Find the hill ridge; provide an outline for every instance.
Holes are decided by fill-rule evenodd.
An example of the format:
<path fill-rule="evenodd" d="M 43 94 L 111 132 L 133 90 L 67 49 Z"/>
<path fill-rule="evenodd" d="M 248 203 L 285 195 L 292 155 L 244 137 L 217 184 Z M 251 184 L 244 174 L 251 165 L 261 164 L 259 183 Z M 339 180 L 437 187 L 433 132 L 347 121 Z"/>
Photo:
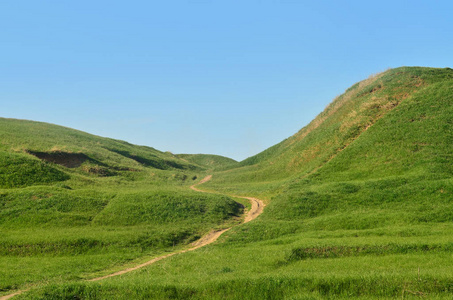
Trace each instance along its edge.
<path fill-rule="evenodd" d="M 444 69 L 413 67 L 400 67 L 377 74 L 354 85 L 346 90 L 345 94 L 336 97 L 328 107 L 306 126 L 290 137 L 256 155 L 241 161 L 238 165 L 229 167 L 216 178 L 220 188 L 221 182 L 264 182 L 282 180 L 294 176 L 298 177 L 316 172 L 320 165 L 324 165 L 339 153 L 352 144 L 379 121 L 383 119 L 391 112 L 398 110 L 399 106 L 438 82 L 451 82 L 453 75 L 453 70 L 448 68 Z"/>

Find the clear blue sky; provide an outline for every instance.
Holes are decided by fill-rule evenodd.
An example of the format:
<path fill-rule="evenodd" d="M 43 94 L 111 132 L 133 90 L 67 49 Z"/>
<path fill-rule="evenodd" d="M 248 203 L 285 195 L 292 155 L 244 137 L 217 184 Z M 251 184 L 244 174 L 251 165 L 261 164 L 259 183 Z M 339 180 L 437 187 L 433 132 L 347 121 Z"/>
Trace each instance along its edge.
<path fill-rule="evenodd" d="M 1 0 L 0 8 L 0 116 L 4 117 L 44 121 L 175 153 L 209 153 L 223 155 L 240 160 L 257 153 L 290 136 L 307 124 L 337 95 L 356 82 L 374 73 L 402 65 L 413 66 L 453 67 L 453 5 L 451 1 L 219 1 L 127 1 Z"/>

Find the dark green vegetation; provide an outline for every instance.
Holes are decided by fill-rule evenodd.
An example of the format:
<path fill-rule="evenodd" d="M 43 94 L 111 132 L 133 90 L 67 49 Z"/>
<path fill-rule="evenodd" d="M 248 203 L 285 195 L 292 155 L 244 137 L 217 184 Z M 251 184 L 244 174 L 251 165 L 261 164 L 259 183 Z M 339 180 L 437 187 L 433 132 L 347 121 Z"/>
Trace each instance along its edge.
<path fill-rule="evenodd" d="M 403 67 L 384 72 L 354 85 L 341 95 L 307 126 L 293 136 L 261 153 L 242 162 L 217 166 L 212 180 L 203 185 L 203 189 L 238 195 L 257 196 L 269 202 L 262 216 L 252 222 L 233 228 L 220 238 L 221 242 L 192 252 L 174 256 L 144 269 L 118 277 L 95 283 L 82 282 L 67 275 L 65 279 L 75 279 L 64 283 L 57 281 L 22 296 L 31 299 L 123 299 L 127 298 L 142 299 L 249 299 L 402 298 L 451 298 L 453 289 L 453 70 Z M 207 168 L 207 164 L 198 158 L 188 159 L 183 157 L 186 167 L 177 172 L 160 171 L 158 176 L 163 181 L 183 187 L 185 182 L 202 167 Z M 65 170 L 46 163 L 42 166 L 45 182 L 53 181 L 52 188 L 70 192 L 65 186 L 72 181 L 61 177 L 69 175 Z M 115 176 L 101 177 L 77 169 L 71 176 L 81 176 L 85 180 L 114 180 Z M 26 193 L 27 188 L 3 190 L 2 206 L 7 198 L 20 202 L 21 196 L 8 196 L 12 193 Z M 98 202 L 108 201 L 111 192 L 107 185 Z M 113 240 L 125 232 L 107 232 L 104 239 Z M 146 223 L 154 216 L 145 214 L 136 218 Z M 123 180 L 134 184 L 141 176 L 135 175 Z M 19 240 L 20 235 L 14 232 L 4 239 Z M 38 240 L 44 231 L 38 231 L 28 238 Z M 85 249 L 98 249 L 84 240 Z M 94 218 L 91 222 L 97 226 L 107 226 Z M 85 274 L 95 271 L 81 266 Z M 8 259 L 24 259 L 9 254 Z M 105 221 L 108 217 L 99 213 L 100 218 Z M 170 228 L 161 220 L 162 228 Z M 5 229 L 13 226 L 6 221 Z M 55 239 L 65 239 L 56 233 Z M 228 208 L 224 206 L 223 211 L 228 215 Z"/>

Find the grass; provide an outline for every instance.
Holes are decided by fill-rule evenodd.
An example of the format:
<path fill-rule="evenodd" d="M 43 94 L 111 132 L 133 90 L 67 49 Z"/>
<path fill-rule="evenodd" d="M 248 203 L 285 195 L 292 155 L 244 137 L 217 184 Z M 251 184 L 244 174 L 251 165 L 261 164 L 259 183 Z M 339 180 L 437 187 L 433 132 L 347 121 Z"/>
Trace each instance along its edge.
<path fill-rule="evenodd" d="M 57 278 L 65 279 L 83 277 L 88 273 L 114 268 L 141 257 L 151 257 L 185 245 L 195 240 L 212 228 L 225 225 L 227 221 L 241 213 L 241 205 L 226 197 L 190 192 L 182 188 L 150 189 L 139 192 L 104 192 L 93 190 L 69 190 L 51 187 L 34 187 L 0 192 L 1 205 L 0 224 L 2 229 L 0 253 L 1 274 L 0 289 L 6 290 L 20 286 L 28 282 L 41 282 Z M 25 267 L 15 268 L 23 261 L 29 261 Z M 43 270 L 39 262 L 46 261 L 46 268 Z M 88 268 L 86 261 L 90 261 Z"/>
<path fill-rule="evenodd" d="M 79 296 L 84 299 L 123 299 L 127 297 L 142 299 L 150 298 L 161 299 L 173 298 L 178 299 L 288 299 L 294 297 L 310 296 L 318 298 L 333 297 L 393 298 L 400 297 L 405 290 L 405 296 L 414 296 L 409 292 L 415 292 L 428 297 L 447 295 L 451 290 L 451 250 L 433 246 L 434 239 L 424 236 L 406 238 L 384 254 L 372 253 L 352 256 L 345 255 L 333 257 L 316 257 L 303 260 L 287 260 L 293 250 L 292 246 L 304 241 L 312 247 L 320 243 L 337 244 L 375 244 L 368 249 L 383 249 L 378 245 L 388 245 L 389 237 L 358 237 L 358 241 L 352 242 L 350 237 L 340 236 L 320 239 L 306 234 L 291 235 L 271 241 L 251 242 L 242 245 L 225 243 L 194 252 L 176 256 L 145 269 L 100 283 L 67 283 L 63 285 L 54 285 L 30 294 L 30 299 L 43 299 L 49 296 L 58 298 Z M 429 250 L 406 251 L 421 241 L 430 246 Z M 442 238 L 442 242 L 451 241 L 451 236 Z M 342 235 L 350 233 L 343 230 Z M 406 249 L 401 251 L 395 249 Z"/>
<path fill-rule="evenodd" d="M 94 136 L 81 132 L 49 124 L 20 120 L 0 119 L 0 228 L 0 295 L 22 287 L 91 277 L 97 274 L 105 274 L 165 253 L 171 252 L 184 247 L 214 228 L 222 228 L 238 222 L 244 206 L 226 196 L 205 194 L 191 191 L 188 187 L 205 176 L 205 168 L 183 160 L 169 153 L 164 153 L 148 147 L 136 146 L 124 142 Z"/>
<path fill-rule="evenodd" d="M 0 188 L 24 187 L 33 184 L 47 183 L 59 181 L 63 181 L 69 179 L 69 176 L 62 172 L 38 160 L 30 158 L 24 155 L 0 151 L 0 168 L 2 171 L 0 174 Z"/>
<path fill-rule="evenodd" d="M 311 123 L 293 136 L 263 152 L 242 162 L 229 164 L 227 159 L 204 156 L 175 156 L 170 159 L 183 159 L 179 164 L 188 167 L 160 169 L 144 165 L 133 167 L 137 160 L 107 161 L 100 155 L 85 154 L 116 173 L 105 177 L 75 168 L 69 169 L 50 163 L 42 164 L 71 177 L 61 181 L 51 179 L 42 183 L 1 190 L 0 194 L 2 245 L 3 262 L 0 271 L 7 266 L 22 267 L 31 275 L 23 275 L 18 271 L 3 271 L 4 292 L 31 283 L 43 285 L 17 297 L 26 299 L 344 299 L 353 297 L 358 299 L 413 298 L 450 299 L 453 291 L 453 171 L 452 167 L 453 145 L 453 70 L 403 67 L 381 73 L 353 86 L 335 100 Z M 219 194 L 206 195 L 188 191 L 188 185 L 207 174 L 205 169 L 215 169 L 213 179 L 202 186 L 204 190 L 231 195 L 258 196 L 266 200 L 267 206 L 261 216 L 253 221 L 233 228 L 220 237 L 218 242 L 191 252 L 176 255 L 134 272 L 94 283 L 81 280 L 120 266 L 128 262 L 171 250 L 176 239 L 175 247 L 182 247 L 202 232 L 226 222 L 232 223 L 242 208 L 230 198 Z M 42 162 L 26 154 L 9 151 L 38 163 Z M 126 163 L 136 171 L 125 171 Z"/>

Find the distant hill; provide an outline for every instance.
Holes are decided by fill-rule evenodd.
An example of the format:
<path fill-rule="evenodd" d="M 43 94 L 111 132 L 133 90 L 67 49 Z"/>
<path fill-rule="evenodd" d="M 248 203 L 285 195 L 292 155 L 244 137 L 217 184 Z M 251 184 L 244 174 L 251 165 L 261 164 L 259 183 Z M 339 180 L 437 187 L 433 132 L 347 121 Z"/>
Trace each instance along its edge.
<path fill-rule="evenodd" d="M 207 169 L 213 169 L 217 168 L 230 166 L 235 164 L 238 162 L 233 159 L 222 156 L 217 155 L 201 154 L 177 154 L 176 156 L 186 161 L 200 166 Z"/>
<path fill-rule="evenodd" d="M 201 166 L 182 159 L 168 152 L 162 152 L 150 147 L 133 145 L 126 142 L 97 136 L 69 128 L 45 123 L 22 120 L 0 118 L 0 187 L 13 187 L 24 186 L 36 183 L 41 183 L 65 180 L 69 176 L 68 171 L 97 176 L 112 176 L 127 172 L 137 172 L 146 168 L 161 170 L 182 170 L 199 171 L 204 170 Z"/>

